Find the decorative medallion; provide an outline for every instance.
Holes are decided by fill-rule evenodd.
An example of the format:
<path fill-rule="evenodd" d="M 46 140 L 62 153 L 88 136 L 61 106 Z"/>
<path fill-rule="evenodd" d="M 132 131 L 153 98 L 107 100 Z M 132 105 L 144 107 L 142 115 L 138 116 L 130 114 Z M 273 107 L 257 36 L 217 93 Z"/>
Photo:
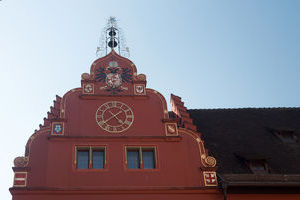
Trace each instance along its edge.
<path fill-rule="evenodd" d="M 83 73 L 81 76 L 82 80 L 88 80 L 90 77 L 91 76 L 87 73 Z"/>
<path fill-rule="evenodd" d="M 110 133 L 119 133 L 124 131 L 128 129 L 132 124 L 134 120 L 134 116 L 133 112 L 129 106 L 121 102 L 117 101 L 111 101 L 103 104 L 97 109 L 96 114 L 96 121 L 99 126 L 104 130 Z"/>
<path fill-rule="evenodd" d="M 129 68 L 121 68 L 119 67 L 117 62 L 115 61 L 111 61 L 110 63 L 109 61 L 109 66 L 105 68 L 106 67 L 99 67 L 96 71 L 95 80 L 99 82 L 104 82 L 107 84 L 104 86 L 99 88 L 108 92 L 112 92 L 112 94 L 118 94 L 116 93 L 121 92 L 124 90 L 128 90 L 128 88 L 127 87 L 123 87 L 122 84 L 124 82 L 130 82 L 132 79 L 132 70 Z"/>
<path fill-rule="evenodd" d="M 134 87 L 134 93 L 137 95 L 145 95 L 146 93 L 145 89 L 145 85 L 143 84 L 135 84 Z"/>
<path fill-rule="evenodd" d="M 26 167 L 28 163 L 28 159 L 29 161 L 28 157 L 16 157 L 14 160 L 14 166 L 17 167 Z"/>
<path fill-rule="evenodd" d="M 134 79 L 137 81 L 146 81 L 146 75 L 144 74 L 140 74 L 135 76 L 134 75 Z"/>
<path fill-rule="evenodd" d="M 208 156 L 207 157 L 206 156 L 204 160 L 207 165 L 213 167 L 216 165 L 216 159 L 214 157 Z"/>
<path fill-rule="evenodd" d="M 83 84 L 83 93 L 86 94 L 94 94 L 94 84 L 90 83 L 86 83 L 88 84 Z"/>
<path fill-rule="evenodd" d="M 217 186 L 217 181 L 216 172 L 210 171 L 204 171 L 203 174 L 205 186 Z"/>
<path fill-rule="evenodd" d="M 63 135 L 64 133 L 64 129 L 63 122 L 53 122 L 52 125 L 52 133 L 50 134 L 55 135 Z"/>

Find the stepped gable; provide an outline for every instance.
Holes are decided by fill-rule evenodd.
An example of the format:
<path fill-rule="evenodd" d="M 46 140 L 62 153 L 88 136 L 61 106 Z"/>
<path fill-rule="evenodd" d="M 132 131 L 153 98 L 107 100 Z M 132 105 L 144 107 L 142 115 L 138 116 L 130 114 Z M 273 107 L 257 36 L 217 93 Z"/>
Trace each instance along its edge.
<path fill-rule="evenodd" d="M 35 132 L 36 132 L 42 129 L 49 128 L 52 121 L 57 120 L 59 120 L 60 116 L 60 105 L 62 98 L 60 96 L 56 95 L 56 99 L 54 100 L 53 101 L 53 106 L 50 106 L 50 110 L 47 113 L 47 117 L 44 117 L 43 120 L 43 124 L 39 124 L 39 130 L 35 130 Z"/>
<path fill-rule="evenodd" d="M 300 145 L 299 141 L 300 135 L 300 108 L 242 108 L 240 109 L 192 109 L 188 111 L 196 126 L 198 131 L 201 131 L 203 137 L 206 142 L 206 146 L 218 161 L 218 172 L 222 174 L 232 173 L 233 174 L 247 174 L 252 173 L 241 158 L 248 159 L 265 158 L 269 168 L 269 173 L 274 174 L 299 174 L 300 158 Z M 295 143 L 285 143 L 277 136 L 276 131 L 286 131 L 293 132 L 295 139 Z"/>
<path fill-rule="evenodd" d="M 37 130 L 35 130 L 35 132 L 39 130 L 44 129 L 50 126 L 51 122 L 51 121 L 56 120 L 58 120 L 60 117 L 60 103 L 62 98 L 60 96 L 56 95 L 56 99 L 53 102 L 53 106 L 50 106 L 50 111 L 47 112 L 47 117 L 44 117 L 43 120 L 43 124 L 39 124 L 39 129 Z"/>
<path fill-rule="evenodd" d="M 91 68 L 91 73 L 82 75 L 82 87 L 69 90 L 62 98 L 57 96 L 40 129 L 31 136 L 27 143 L 25 157 L 16 157 L 14 170 L 15 174 L 22 176 L 22 183 L 16 182 L 16 187 L 51 187 L 66 188 L 70 189 L 91 184 L 90 186 L 100 188 L 109 185 L 119 185 L 121 180 L 122 185 L 139 187 L 144 186 L 158 185 L 162 187 L 166 185 L 178 187 L 185 185 L 189 187 L 209 187 L 216 188 L 218 184 L 216 174 L 216 159 L 209 154 L 199 133 L 188 117 L 188 112 L 179 114 L 184 117 L 183 124 L 178 127 L 178 120 L 169 117 L 165 99 L 159 92 L 146 87 L 146 75 L 136 75 L 136 69 L 132 62 L 119 56 L 113 51 L 105 57 L 96 60 Z M 156 166 L 152 169 L 158 173 L 149 183 L 144 181 L 143 177 L 138 174 L 131 175 L 136 182 L 128 183 L 127 179 L 128 173 L 127 158 L 125 153 L 128 149 L 136 148 L 143 149 L 152 149 L 155 156 Z M 108 163 L 104 167 L 105 173 L 99 173 L 97 169 L 92 169 L 89 176 L 83 175 L 77 165 L 77 156 L 81 147 L 90 149 L 95 147 L 107 150 Z M 190 169 L 184 176 L 176 176 L 183 168 Z M 174 95 L 173 108 L 180 104 Z M 120 179 L 111 178 L 115 172 L 119 174 Z M 162 184 L 158 177 L 168 182 Z M 57 183 L 57 176 L 61 176 L 61 181 Z M 99 178 L 107 181 L 99 183 Z M 182 107 L 177 106 L 178 110 L 182 111 Z M 140 165 L 143 169 L 143 161 Z"/>
<path fill-rule="evenodd" d="M 44 117 L 43 120 L 43 124 L 39 124 L 39 129 L 36 129 L 29 139 L 28 140 L 25 147 L 25 157 L 18 157 L 15 159 L 20 161 L 16 161 L 17 163 L 22 161 L 19 160 L 23 160 L 23 161 L 23 163 L 26 163 L 25 167 L 27 165 L 28 161 L 24 162 L 24 159 L 25 160 L 29 159 L 26 157 L 28 156 L 30 151 L 30 147 L 35 138 L 40 134 L 45 133 L 50 133 L 50 128 L 51 122 L 55 120 L 59 120 L 60 110 L 60 104 L 62 99 L 60 96 L 56 95 L 56 99 L 54 100 L 53 101 L 53 106 L 50 106 L 50 111 L 47 112 L 47 117 Z"/>
<path fill-rule="evenodd" d="M 193 119 L 189 116 L 191 115 L 187 112 L 187 108 L 183 105 L 185 104 L 181 101 L 181 97 L 171 94 L 171 100 L 172 112 L 169 112 L 169 116 L 171 119 L 175 119 L 177 120 L 177 124 L 181 129 L 178 130 L 187 130 L 191 132 L 194 136 L 197 141 L 200 145 L 202 149 L 201 157 L 202 159 L 201 161 L 203 165 L 204 166 L 208 168 L 206 170 L 210 169 L 210 170 L 214 171 L 217 169 L 216 166 L 216 160 L 213 156 L 209 156 L 209 152 L 207 148 L 205 148 L 204 141 L 201 137 L 201 133 L 199 129 L 197 132 L 197 128 L 193 123 Z"/>
<path fill-rule="evenodd" d="M 181 127 L 189 129 L 195 131 L 197 130 L 197 127 L 193 124 L 193 120 L 194 119 L 190 118 L 189 112 L 188 114 L 187 109 L 184 105 L 184 102 L 181 101 L 181 97 L 177 96 L 173 94 L 171 94 L 171 104 L 173 113 L 175 113 L 179 120 L 178 125 Z"/>
<path fill-rule="evenodd" d="M 64 94 L 62 98 L 58 97 L 51 108 L 39 130 L 29 138 L 27 145 L 25 157 L 16 158 L 14 170 L 14 187 L 9 189 L 13 195 L 17 195 L 20 187 L 30 200 L 42 188 L 48 191 L 46 195 L 54 195 L 58 198 L 74 198 L 75 194 L 95 194 L 94 191 L 101 192 L 89 199 L 105 199 L 107 194 L 116 190 L 123 193 L 126 188 L 127 199 L 138 198 L 136 191 L 159 195 L 158 198 L 162 199 L 161 192 L 169 195 L 170 190 L 176 191 L 176 196 L 184 193 L 196 195 L 200 198 L 211 192 L 215 195 L 219 195 L 216 171 L 216 159 L 209 154 L 193 122 L 182 103 L 180 97 L 172 96 L 172 107 L 181 120 L 178 125 L 178 119 L 169 116 L 165 99 L 158 91 L 146 87 L 146 77 L 143 73 L 138 75 L 135 65 L 129 60 L 117 54 L 114 49 L 120 43 L 118 28 L 115 27 L 115 18 L 110 18 L 106 37 L 107 47 L 111 47 L 111 52 L 105 56 L 93 62 L 90 69 L 90 73 L 83 73 L 81 77 L 81 87 L 72 89 Z M 67 196 L 61 195 L 59 191 L 68 191 Z M 34 199 L 42 197 L 36 195 Z"/>

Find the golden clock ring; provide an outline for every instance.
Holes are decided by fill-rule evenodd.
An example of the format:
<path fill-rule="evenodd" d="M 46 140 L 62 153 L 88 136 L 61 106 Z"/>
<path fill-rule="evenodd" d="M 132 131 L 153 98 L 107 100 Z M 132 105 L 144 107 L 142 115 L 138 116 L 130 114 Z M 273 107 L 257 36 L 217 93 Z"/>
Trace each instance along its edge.
<path fill-rule="evenodd" d="M 132 110 L 129 106 L 122 102 L 116 101 L 109 101 L 99 106 L 96 112 L 96 121 L 99 126 L 105 131 L 111 133 L 120 133 L 128 129 L 132 124 L 134 120 L 134 115 Z"/>

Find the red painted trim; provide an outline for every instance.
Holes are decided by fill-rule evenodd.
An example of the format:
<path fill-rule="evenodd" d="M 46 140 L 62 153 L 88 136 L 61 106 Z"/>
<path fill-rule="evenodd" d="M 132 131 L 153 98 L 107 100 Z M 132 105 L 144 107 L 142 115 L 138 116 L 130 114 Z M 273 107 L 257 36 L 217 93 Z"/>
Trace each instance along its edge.
<path fill-rule="evenodd" d="M 19 194 L 50 194 L 83 194 L 81 193 L 90 194 L 218 194 L 223 195 L 220 189 L 207 189 L 207 187 L 106 187 L 105 189 L 101 188 L 95 188 L 91 189 L 83 188 L 48 188 L 42 187 L 34 188 L 30 188 L 9 188 L 12 195 Z"/>
<path fill-rule="evenodd" d="M 115 142 L 119 141 L 124 142 L 122 141 L 131 142 L 177 142 L 182 140 L 182 137 L 180 136 L 145 136 L 141 137 L 137 136 L 91 136 L 93 137 L 85 136 L 59 136 L 61 137 L 53 136 L 49 136 L 48 138 L 49 140 L 58 141 L 56 140 L 65 141 L 73 141 L 78 142 L 76 141 L 84 142 L 88 142 L 92 140 L 95 142 L 101 141 L 101 142 L 105 141 L 112 142 L 110 141 L 115 141 Z"/>

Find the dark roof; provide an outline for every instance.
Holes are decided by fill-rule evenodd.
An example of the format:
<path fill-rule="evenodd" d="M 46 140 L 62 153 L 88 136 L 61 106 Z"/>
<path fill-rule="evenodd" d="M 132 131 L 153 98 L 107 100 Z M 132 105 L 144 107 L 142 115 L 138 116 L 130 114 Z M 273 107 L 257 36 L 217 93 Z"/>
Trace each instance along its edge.
<path fill-rule="evenodd" d="M 225 174 L 221 176 L 223 177 L 222 178 L 226 179 L 228 185 L 229 184 L 234 185 L 252 186 L 256 186 L 260 185 L 263 186 L 278 185 L 276 186 L 282 185 L 282 186 L 286 185 L 295 186 L 299 186 L 300 182 L 300 176 L 299 174 L 295 175 L 296 174 L 291 175 L 273 174 Z"/>
<path fill-rule="evenodd" d="M 205 141 L 205 145 L 212 155 L 217 159 L 218 173 L 223 174 L 252 174 L 245 161 L 246 159 L 265 159 L 270 169 L 270 174 L 300 174 L 300 108 L 244 108 L 242 109 L 194 109 L 188 111 L 196 126 L 198 131 L 202 133 L 202 137 Z M 284 143 L 279 137 L 274 134 L 274 130 L 288 130 L 293 131 L 298 140 L 294 143 Z"/>

